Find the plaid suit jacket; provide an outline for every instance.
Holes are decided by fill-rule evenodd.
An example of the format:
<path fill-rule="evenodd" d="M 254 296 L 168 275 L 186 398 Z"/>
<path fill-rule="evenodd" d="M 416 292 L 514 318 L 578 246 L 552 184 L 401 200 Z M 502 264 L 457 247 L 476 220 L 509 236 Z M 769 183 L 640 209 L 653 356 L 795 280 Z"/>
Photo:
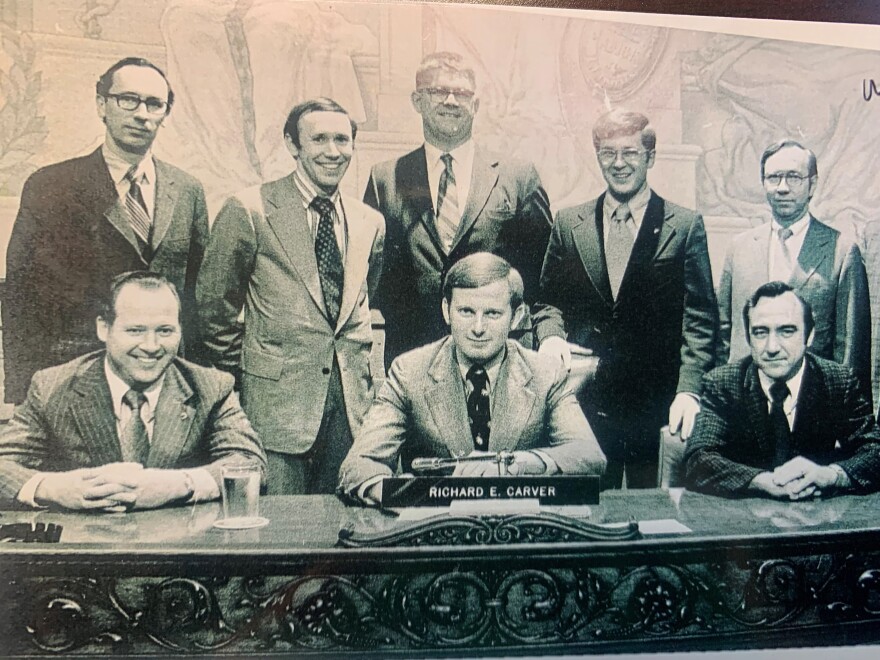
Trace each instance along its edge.
<path fill-rule="evenodd" d="M 750 356 L 715 369 L 705 376 L 700 413 L 685 453 L 686 484 L 688 488 L 719 495 L 744 495 L 752 479 L 761 472 L 774 469 L 774 447 L 769 422 L 768 401 L 760 385 L 758 369 Z M 871 404 L 859 389 L 858 381 L 848 368 L 833 362 L 807 354 L 805 372 L 798 400 L 792 437 L 792 451 L 818 464 L 837 463 L 846 471 L 857 491 L 864 492 L 877 489 L 880 484 L 880 431 L 873 416 Z"/>

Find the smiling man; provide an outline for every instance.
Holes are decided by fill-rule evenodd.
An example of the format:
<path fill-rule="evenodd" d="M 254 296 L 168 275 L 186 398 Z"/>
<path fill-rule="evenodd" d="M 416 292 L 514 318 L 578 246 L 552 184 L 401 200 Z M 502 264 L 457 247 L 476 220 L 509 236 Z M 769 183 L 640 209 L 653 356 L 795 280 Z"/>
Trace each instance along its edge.
<path fill-rule="evenodd" d="M 713 366 L 718 319 L 704 224 L 701 215 L 660 198 L 648 185 L 647 176 L 655 161 L 656 134 L 645 115 L 618 109 L 599 117 L 593 130 L 593 145 L 608 189 L 596 200 L 558 212 L 543 266 L 538 310 L 534 315 L 541 352 L 571 365 L 570 342 L 590 350 L 599 360 L 594 381 L 579 392 L 580 400 L 609 462 L 603 487 L 620 488 L 625 470 L 627 487 L 656 487 L 660 427 L 667 423 L 685 439 L 690 435 L 699 406 L 702 375 Z"/>
<path fill-rule="evenodd" d="M 195 281 L 209 233 L 203 186 L 190 175 L 153 157 L 151 149 L 161 126 L 173 107 L 174 94 L 163 72 L 148 60 L 127 57 L 113 65 L 96 81 L 96 111 L 105 128 L 104 144 L 89 155 L 45 167 L 31 176 L 25 184 L 7 252 L 7 283 L 2 309 L 6 401 L 22 402 L 33 374 L 40 369 L 64 362 L 100 346 L 94 334 L 95 304 L 109 280 L 122 272 L 144 269 L 163 274 L 175 285 L 182 297 L 184 344 L 187 356 L 195 358 Z"/>
<path fill-rule="evenodd" d="M 880 487 L 880 433 L 868 402 L 851 370 L 806 352 L 816 332 L 810 305 L 787 284 L 776 280 L 759 287 L 747 300 L 743 309 L 743 324 L 752 355 L 713 370 L 706 376 L 701 411 L 685 454 L 687 487 L 715 494 L 738 496 L 754 494 L 793 500 L 848 491 L 866 492 Z"/>
<path fill-rule="evenodd" d="M 477 253 L 463 258 L 450 268 L 443 285 L 442 315 L 450 327 L 450 336 L 400 356 L 393 363 L 387 379 L 367 415 L 363 427 L 340 470 L 339 492 L 364 503 L 379 503 L 381 480 L 394 474 L 399 460 L 405 474 L 416 457 L 460 457 L 476 453 L 511 451 L 515 459 L 509 470 L 514 474 L 602 474 L 606 461 L 578 404 L 566 383 L 566 372 L 561 366 L 507 338 L 523 309 L 523 284 L 521 276 L 505 260 L 488 253 Z M 459 463 L 455 476 L 498 475 L 496 463 L 489 461 Z"/>
<path fill-rule="evenodd" d="M 369 361 L 373 341 L 369 305 L 380 275 L 385 223 L 380 215 L 357 200 L 340 195 L 338 187 L 351 162 L 357 128 L 344 109 L 330 99 L 322 98 L 301 103 L 291 110 L 284 128 L 284 140 L 298 167 L 286 177 L 243 191 L 228 200 L 216 219 L 196 289 L 207 355 L 214 365 L 240 377 L 242 404 L 268 451 L 269 494 L 333 493 L 339 468 L 374 394 Z M 244 326 L 238 320 L 243 308 Z"/>
<path fill-rule="evenodd" d="M 106 348 L 35 374 L 24 404 L 17 407 L 12 421 L 0 432 L 0 507 L 12 504 L 118 512 L 133 508 L 152 508 L 174 503 L 211 500 L 219 497 L 221 470 L 225 463 L 247 461 L 265 464 L 265 453 L 239 404 L 230 376 L 176 358 L 181 339 L 180 304 L 176 290 L 167 279 L 144 270 L 122 274 L 113 281 L 97 322 L 97 334 Z"/>

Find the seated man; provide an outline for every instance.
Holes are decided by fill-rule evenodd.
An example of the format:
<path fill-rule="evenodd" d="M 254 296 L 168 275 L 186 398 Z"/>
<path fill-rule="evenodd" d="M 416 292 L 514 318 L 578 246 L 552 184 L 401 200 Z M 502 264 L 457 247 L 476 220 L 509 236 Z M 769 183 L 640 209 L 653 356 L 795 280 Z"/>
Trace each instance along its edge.
<path fill-rule="evenodd" d="M 211 500 L 219 496 L 222 465 L 246 460 L 265 466 L 265 454 L 234 393 L 232 376 L 176 358 L 181 336 L 179 297 L 173 285 L 161 275 L 139 271 L 120 275 L 112 281 L 110 295 L 97 322 L 97 335 L 107 348 L 34 374 L 26 399 L 0 435 L 0 508 L 14 504 L 112 511 L 158 507 L 170 503 Z"/>
<path fill-rule="evenodd" d="M 529 350 L 507 338 L 523 309 L 523 283 L 520 274 L 499 256 L 483 252 L 465 257 L 449 269 L 443 287 L 442 311 L 452 335 L 402 355 L 393 361 L 387 380 L 367 413 L 363 427 L 340 469 L 339 492 L 372 504 L 379 501 L 381 479 L 392 475 L 400 459 L 406 473 L 415 457 L 461 457 L 477 452 L 513 451 L 514 460 L 510 474 L 603 474 L 606 460 L 577 402 L 566 383 L 566 372 L 560 363 Z M 488 461 L 460 463 L 454 474 L 462 476 L 498 475 L 498 465 Z"/>
<path fill-rule="evenodd" d="M 811 307 L 785 283 L 776 281 L 761 285 L 744 305 L 743 320 L 752 355 L 714 370 L 705 376 L 701 410 L 685 453 L 687 487 L 714 494 L 744 496 L 758 494 L 794 500 L 836 492 L 875 490 L 880 482 L 880 434 L 870 406 L 850 368 L 806 353 L 814 326 Z"/>

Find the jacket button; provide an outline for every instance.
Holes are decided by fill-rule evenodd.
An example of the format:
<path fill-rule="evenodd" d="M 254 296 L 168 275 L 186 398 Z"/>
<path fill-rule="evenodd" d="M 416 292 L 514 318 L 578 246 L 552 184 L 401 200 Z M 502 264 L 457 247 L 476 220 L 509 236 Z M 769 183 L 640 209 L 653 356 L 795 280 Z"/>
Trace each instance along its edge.
<path fill-rule="evenodd" d="M 322 372 L 324 375 L 328 375 L 330 373 L 330 369 L 328 367 L 324 367 L 323 369 L 322 367 Z"/>

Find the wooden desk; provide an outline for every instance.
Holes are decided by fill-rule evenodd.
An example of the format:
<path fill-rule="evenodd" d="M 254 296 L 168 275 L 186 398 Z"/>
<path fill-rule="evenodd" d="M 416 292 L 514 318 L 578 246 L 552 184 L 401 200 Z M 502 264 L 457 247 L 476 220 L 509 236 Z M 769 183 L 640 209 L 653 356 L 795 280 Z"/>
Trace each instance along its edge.
<path fill-rule="evenodd" d="M 593 523 L 673 518 L 692 528 L 693 533 L 623 542 L 548 541 L 563 538 L 551 525 L 527 530 L 531 543 L 512 542 L 499 521 L 482 521 L 495 533 L 469 536 L 484 544 L 462 545 L 464 534 L 420 535 L 403 548 L 335 548 L 340 528 L 369 534 L 403 530 L 405 524 L 376 510 L 348 508 L 332 497 L 263 498 L 262 511 L 272 522 L 260 530 L 225 532 L 210 527 L 219 514 L 218 504 L 130 514 L 100 515 L 3 512 L 0 522 L 39 521 L 64 525 L 60 544 L 0 543 L 0 633 L 4 654 L 33 655 L 49 653 L 110 654 L 329 652 L 422 655 L 648 651 L 851 643 L 880 640 L 880 496 L 846 497 L 812 503 L 788 504 L 759 500 L 730 501 L 678 491 L 631 491 L 606 494 L 592 512 Z"/>

